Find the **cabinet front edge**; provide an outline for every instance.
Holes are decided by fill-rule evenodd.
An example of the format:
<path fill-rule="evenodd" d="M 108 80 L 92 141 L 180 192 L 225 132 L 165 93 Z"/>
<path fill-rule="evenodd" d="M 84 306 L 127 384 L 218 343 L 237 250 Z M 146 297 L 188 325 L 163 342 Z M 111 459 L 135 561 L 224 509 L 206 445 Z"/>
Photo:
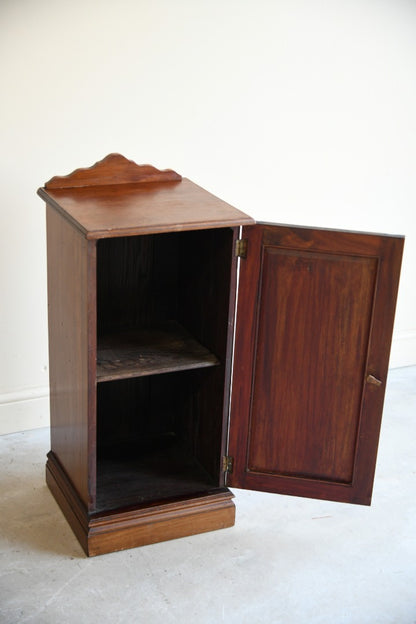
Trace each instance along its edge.
<path fill-rule="evenodd" d="M 227 220 L 208 222 L 184 223 L 173 223 L 168 225 L 164 224 L 152 226 L 141 226 L 118 229 L 90 231 L 86 231 L 86 238 L 90 240 L 96 240 L 106 238 L 112 238 L 141 235 L 176 232 L 225 228 L 232 227 L 237 227 L 247 225 L 254 225 L 255 221 L 250 217 L 246 219 L 241 219 L 237 221 L 233 220 Z"/>

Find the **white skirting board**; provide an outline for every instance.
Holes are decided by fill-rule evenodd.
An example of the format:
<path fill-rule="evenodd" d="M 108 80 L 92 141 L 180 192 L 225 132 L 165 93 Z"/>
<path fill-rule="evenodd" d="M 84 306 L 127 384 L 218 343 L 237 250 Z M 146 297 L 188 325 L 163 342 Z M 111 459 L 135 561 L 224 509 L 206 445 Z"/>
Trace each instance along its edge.
<path fill-rule="evenodd" d="M 49 414 L 49 387 L 38 387 L 7 393 L 0 394 L 0 435 L 49 426 L 50 421 Z"/>
<path fill-rule="evenodd" d="M 416 365 L 416 328 L 415 330 L 399 331 L 394 333 L 392 344 L 389 364 L 389 368 L 398 368 Z"/>
<path fill-rule="evenodd" d="M 0 394 L 0 435 L 49 426 L 49 387 L 38 387 L 7 393 Z M 397 368 L 416 365 L 416 330 L 396 332 L 393 339 L 390 360 L 390 368 Z"/>

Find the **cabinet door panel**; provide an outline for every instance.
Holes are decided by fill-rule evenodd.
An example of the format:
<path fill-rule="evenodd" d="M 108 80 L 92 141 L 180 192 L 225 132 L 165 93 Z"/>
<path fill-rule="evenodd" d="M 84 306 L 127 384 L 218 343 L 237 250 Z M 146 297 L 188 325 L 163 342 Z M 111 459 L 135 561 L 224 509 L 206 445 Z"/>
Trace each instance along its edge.
<path fill-rule="evenodd" d="M 371 497 L 403 241 L 397 237 L 260 224 L 243 230 L 248 242 L 247 258 L 241 260 L 231 415 L 229 455 L 234 456 L 234 467 L 228 484 L 238 487 L 342 501 L 369 504 Z"/>

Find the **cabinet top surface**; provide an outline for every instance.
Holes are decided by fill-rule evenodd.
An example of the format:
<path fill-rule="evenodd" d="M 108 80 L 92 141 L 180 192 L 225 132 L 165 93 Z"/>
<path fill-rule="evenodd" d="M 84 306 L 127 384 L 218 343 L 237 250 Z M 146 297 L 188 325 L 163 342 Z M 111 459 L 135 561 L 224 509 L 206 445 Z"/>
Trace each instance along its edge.
<path fill-rule="evenodd" d="M 64 188 L 42 188 L 37 192 L 45 201 L 61 213 L 90 239 L 174 231 L 244 225 L 255 223 L 252 218 L 186 179 L 172 181 L 101 185 Z"/>

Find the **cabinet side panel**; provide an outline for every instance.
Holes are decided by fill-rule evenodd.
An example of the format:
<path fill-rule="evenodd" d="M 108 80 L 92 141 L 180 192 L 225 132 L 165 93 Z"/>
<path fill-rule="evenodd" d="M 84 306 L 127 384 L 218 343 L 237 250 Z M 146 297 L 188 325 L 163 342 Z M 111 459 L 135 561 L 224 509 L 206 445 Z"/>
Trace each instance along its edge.
<path fill-rule="evenodd" d="M 88 506 L 89 502 L 88 461 L 89 454 L 88 441 L 88 261 L 88 241 L 52 208 L 47 205 L 48 288 L 49 344 L 50 379 L 51 441 L 51 448 L 84 503 Z"/>

